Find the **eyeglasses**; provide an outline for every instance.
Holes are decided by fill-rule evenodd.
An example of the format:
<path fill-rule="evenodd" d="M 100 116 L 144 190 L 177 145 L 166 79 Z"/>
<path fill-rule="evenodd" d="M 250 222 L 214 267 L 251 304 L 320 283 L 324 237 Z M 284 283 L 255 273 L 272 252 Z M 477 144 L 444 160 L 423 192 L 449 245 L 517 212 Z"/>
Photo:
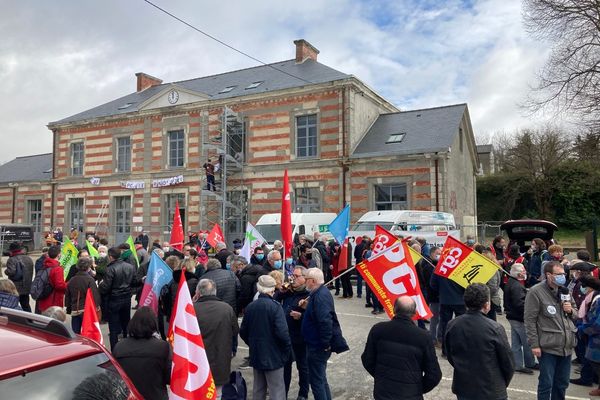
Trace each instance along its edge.
<path fill-rule="evenodd" d="M 298 278 L 303 277 L 303 275 L 301 274 L 299 275 L 293 274 L 293 277 Z"/>

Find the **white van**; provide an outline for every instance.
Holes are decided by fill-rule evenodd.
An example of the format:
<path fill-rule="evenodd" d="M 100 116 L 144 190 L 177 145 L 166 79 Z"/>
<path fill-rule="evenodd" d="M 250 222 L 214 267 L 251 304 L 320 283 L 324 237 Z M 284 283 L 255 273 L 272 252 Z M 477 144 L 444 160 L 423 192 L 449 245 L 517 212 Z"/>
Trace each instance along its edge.
<path fill-rule="evenodd" d="M 314 232 L 320 232 L 326 235 L 328 234 L 328 227 L 338 214 L 332 213 L 291 213 L 292 233 L 292 238 L 296 238 L 296 234 L 305 234 L 312 240 Z M 274 213 L 262 215 L 255 226 L 256 228 L 269 244 L 272 245 L 274 241 L 281 238 L 281 213 Z"/>
<path fill-rule="evenodd" d="M 448 236 L 452 236 L 460 240 L 460 232 L 456 227 L 454 216 L 449 213 L 433 211 L 403 210 L 384 210 L 380 211 L 371 211 L 364 214 L 351 229 L 349 236 L 354 237 L 366 235 L 372 238 L 375 236 L 375 226 L 379 225 L 389 231 L 396 235 L 417 237 L 424 237 L 430 245 L 443 246 Z"/>

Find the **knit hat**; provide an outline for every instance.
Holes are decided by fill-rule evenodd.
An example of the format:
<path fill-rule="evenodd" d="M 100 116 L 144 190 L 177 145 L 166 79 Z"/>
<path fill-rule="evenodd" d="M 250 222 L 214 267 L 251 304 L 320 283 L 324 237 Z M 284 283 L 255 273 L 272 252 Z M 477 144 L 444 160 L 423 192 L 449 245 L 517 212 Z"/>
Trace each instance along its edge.
<path fill-rule="evenodd" d="M 21 243 L 17 242 L 11 242 L 9 246 L 9 251 L 14 251 L 21 250 L 22 248 Z"/>
<path fill-rule="evenodd" d="M 276 286 L 276 282 L 274 278 L 268 275 L 263 275 L 259 277 L 257 284 L 257 288 L 259 292 L 268 292 L 274 290 L 275 286 Z"/>

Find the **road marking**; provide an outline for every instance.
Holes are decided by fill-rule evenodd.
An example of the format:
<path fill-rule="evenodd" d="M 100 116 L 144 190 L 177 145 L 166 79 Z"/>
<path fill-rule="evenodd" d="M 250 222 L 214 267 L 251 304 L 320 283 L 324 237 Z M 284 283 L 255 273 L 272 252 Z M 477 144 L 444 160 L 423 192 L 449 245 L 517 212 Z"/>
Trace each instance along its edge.
<path fill-rule="evenodd" d="M 522 393 L 534 395 L 537 395 L 537 392 L 528 390 L 514 388 L 508 387 L 507 390 L 510 391 L 518 393 Z M 565 399 L 578 400 L 589 400 L 589 398 L 585 397 L 570 396 L 566 395 Z M 454 379 L 446 377 L 442 377 L 442 381 L 443 380 L 451 382 Z"/>

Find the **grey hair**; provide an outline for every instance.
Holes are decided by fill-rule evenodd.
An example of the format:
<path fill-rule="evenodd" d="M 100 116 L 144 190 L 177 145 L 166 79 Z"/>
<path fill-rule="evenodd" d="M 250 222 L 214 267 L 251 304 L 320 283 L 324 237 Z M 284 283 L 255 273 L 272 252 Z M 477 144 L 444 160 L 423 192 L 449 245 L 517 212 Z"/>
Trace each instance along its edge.
<path fill-rule="evenodd" d="M 221 268 L 222 268 L 222 266 L 219 260 L 213 258 L 208 260 L 206 265 L 206 269 L 207 271 L 211 270 L 215 270 Z"/>
<path fill-rule="evenodd" d="M 273 260 L 273 258 L 276 253 L 280 254 L 279 251 L 280 250 L 271 250 L 268 254 L 267 259 L 269 260 Z"/>
<path fill-rule="evenodd" d="M 230 262 L 232 265 L 235 264 L 240 264 L 247 265 L 248 263 L 248 262 L 245 257 L 237 255 L 233 255 L 233 256 Z"/>
<path fill-rule="evenodd" d="M 226 248 L 226 244 L 223 242 L 218 242 L 216 245 L 216 250 L 226 249 L 224 248 Z"/>
<path fill-rule="evenodd" d="M 308 269 L 305 267 L 301 265 L 296 265 L 294 268 L 294 270 L 298 269 L 301 270 L 302 276 L 305 277 L 306 277 Z"/>
<path fill-rule="evenodd" d="M 305 277 L 314 279 L 316 283 L 321 284 L 325 283 L 324 282 L 324 277 L 323 273 L 320 269 L 316 268 L 308 268 L 307 272 Z"/>
<path fill-rule="evenodd" d="M 521 271 L 526 269 L 525 268 L 524 265 L 520 263 L 515 263 L 511 266 L 510 275 L 515 278 L 516 278 Z"/>
<path fill-rule="evenodd" d="M 201 296 L 216 296 L 217 290 L 216 284 L 213 280 L 205 278 L 206 279 L 201 279 L 198 283 L 196 289 L 196 293 L 200 295 Z"/>
<path fill-rule="evenodd" d="M 66 314 L 62 307 L 55 306 L 51 306 L 41 314 L 45 316 L 59 321 L 64 322 L 66 321 Z"/>

